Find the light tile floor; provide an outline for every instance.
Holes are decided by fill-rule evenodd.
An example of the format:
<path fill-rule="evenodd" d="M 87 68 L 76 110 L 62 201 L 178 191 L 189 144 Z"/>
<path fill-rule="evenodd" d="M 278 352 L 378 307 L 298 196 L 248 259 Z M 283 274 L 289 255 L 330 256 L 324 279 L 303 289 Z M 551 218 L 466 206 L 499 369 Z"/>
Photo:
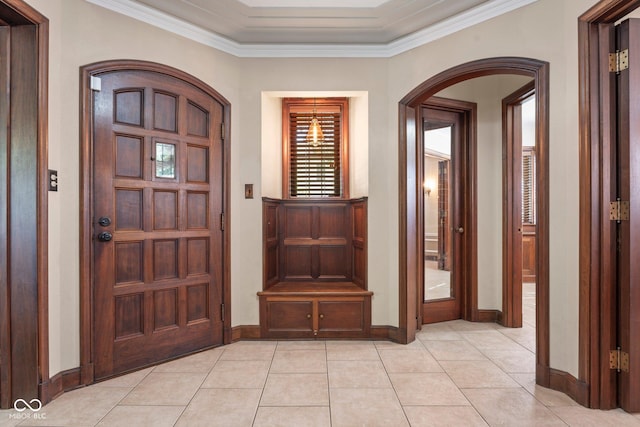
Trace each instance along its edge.
<path fill-rule="evenodd" d="M 478 324 L 456 321 L 424 326 L 413 343 L 404 345 L 381 341 L 244 341 L 207 351 L 64 394 L 37 413 L 40 418 L 17 419 L 21 414 L 14 411 L 0 411 L 0 427 L 19 426 L 347 426 L 535 426 L 541 425 L 578 426 L 640 426 L 640 414 L 632 415 L 619 410 L 609 411 L 589 410 L 578 405 L 565 395 L 535 385 L 533 345 L 535 341 L 535 327 L 526 311 L 536 300 L 525 290 L 525 326 L 517 331 L 492 324 Z"/>

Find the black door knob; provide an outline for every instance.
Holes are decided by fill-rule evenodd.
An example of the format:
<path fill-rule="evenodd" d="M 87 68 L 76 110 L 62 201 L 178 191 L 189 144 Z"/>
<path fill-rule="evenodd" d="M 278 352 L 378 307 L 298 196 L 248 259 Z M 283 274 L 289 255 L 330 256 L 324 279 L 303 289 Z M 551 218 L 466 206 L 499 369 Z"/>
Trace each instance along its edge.
<path fill-rule="evenodd" d="M 98 236 L 98 240 L 105 242 L 111 241 L 113 237 L 111 233 L 109 232 L 101 232 Z"/>
<path fill-rule="evenodd" d="M 101 217 L 100 219 L 99 217 L 98 224 L 101 226 L 105 227 L 110 225 L 111 223 L 111 219 L 108 217 Z"/>

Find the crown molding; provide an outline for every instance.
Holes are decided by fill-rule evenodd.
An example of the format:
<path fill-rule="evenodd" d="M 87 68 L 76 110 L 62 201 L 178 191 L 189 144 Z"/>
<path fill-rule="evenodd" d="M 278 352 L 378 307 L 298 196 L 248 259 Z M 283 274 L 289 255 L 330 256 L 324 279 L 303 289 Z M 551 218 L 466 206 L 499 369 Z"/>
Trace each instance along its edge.
<path fill-rule="evenodd" d="M 249 44 L 239 43 L 144 5 L 131 0 L 84 0 L 91 3 L 130 17 L 238 57 L 298 57 L 302 58 L 343 57 L 389 58 L 516 9 L 533 3 L 539 0 L 492 0 L 426 28 L 395 40 L 387 44 Z"/>

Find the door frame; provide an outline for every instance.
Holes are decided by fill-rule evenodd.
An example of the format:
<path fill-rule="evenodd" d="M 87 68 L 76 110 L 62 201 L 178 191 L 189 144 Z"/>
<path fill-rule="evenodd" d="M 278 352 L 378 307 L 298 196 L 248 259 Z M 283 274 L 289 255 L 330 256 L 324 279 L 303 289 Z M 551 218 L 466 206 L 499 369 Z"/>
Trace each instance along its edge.
<path fill-rule="evenodd" d="M 417 164 L 418 186 L 421 191 L 417 201 L 418 235 L 418 253 L 423 255 L 417 264 L 419 277 L 418 293 L 419 310 L 417 310 L 418 328 L 424 321 L 423 308 L 424 298 L 424 195 L 422 182 L 424 178 L 424 119 L 423 108 L 432 108 L 451 112 L 462 116 L 463 128 L 462 138 L 460 142 L 464 160 L 464 176 L 459 177 L 464 188 L 462 198 L 464 207 L 461 214 L 462 227 L 466 230 L 460 238 L 462 259 L 461 263 L 463 267 L 460 272 L 460 290 L 461 318 L 466 320 L 477 321 L 479 316 L 477 305 L 477 201 L 475 196 L 477 185 L 477 104 L 470 102 L 433 96 L 422 103 L 417 112 L 417 124 L 419 131 L 416 136 L 417 140 L 417 149 L 420 154 L 416 158 Z"/>
<path fill-rule="evenodd" d="M 616 121 L 615 114 L 615 78 L 608 70 L 608 56 L 615 38 L 613 31 L 615 22 L 640 7 L 640 0 L 601 0 L 578 18 L 579 98 L 579 139 L 580 211 L 579 234 L 579 382 L 581 393 L 577 402 L 593 408 L 608 409 L 617 407 L 617 397 L 615 371 L 609 369 L 609 351 L 616 347 L 616 289 L 615 222 L 608 220 L 608 203 L 615 198 L 614 178 Z"/>
<path fill-rule="evenodd" d="M 415 88 L 399 102 L 399 326 L 398 335 L 399 341 L 406 343 L 413 341 L 418 327 L 419 279 L 417 262 L 421 260 L 418 240 L 423 238 L 417 234 L 418 214 L 418 198 L 422 192 L 417 161 L 417 110 L 423 102 L 448 86 L 477 77 L 499 74 L 512 74 L 528 76 L 534 79 L 536 94 L 537 139 L 536 144 L 539 148 L 537 168 L 537 188 L 539 244 L 536 249 L 536 260 L 538 275 L 536 298 L 537 323 L 536 352 L 536 383 L 548 387 L 550 383 L 549 346 L 549 162 L 548 154 L 549 128 L 549 63 L 535 59 L 518 57 L 497 57 L 468 62 L 446 70 L 430 78 Z M 471 197 L 478 197 L 474 192 Z"/>
<path fill-rule="evenodd" d="M 37 382 L 30 386 L 37 390 L 38 398 L 44 403 L 51 400 L 49 369 L 48 291 L 48 102 L 48 78 L 49 20 L 22 0 L 0 0 L 3 8 L 8 7 L 12 12 L 12 16 L 5 20 L 12 26 L 12 21 L 19 20 L 21 25 L 27 23 L 35 27 L 33 63 L 29 64 L 36 75 L 36 81 L 28 83 L 35 86 L 34 93 L 38 101 L 27 107 L 36 115 L 36 120 L 29 126 L 28 131 L 36 135 L 35 153 L 31 160 L 36 166 L 35 189 L 28 184 L 24 185 L 24 192 L 36 204 L 34 228 L 27 231 L 34 234 L 35 239 L 21 242 L 20 250 L 36 255 L 36 307 L 16 307 L 10 302 L 10 278 L 3 272 L 0 278 L 0 353 L 10 355 L 12 348 L 12 332 L 28 336 L 36 336 L 37 347 L 34 354 L 16 362 L 22 364 L 25 369 L 33 369 L 37 371 Z M 22 398 L 28 396 L 12 396 L 12 361 L 9 355 L 0 362 L 0 408 L 10 408 L 15 398 Z M 13 251 L 5 229 L 0 229 L 0 241 L 6 254 Z M 11 309 L 17 309 L 21 315 L 28 317 L 21 325 L 12 325 Z M 11 185 L 20 191 L 20 182 Z M 5 203 L 11 203 L 5 198 Z"/>
<path fill-rule="evenodd" d="M 535 94 L 535 86 L 533 80 L 502 99 L 503 162 L 503 200 L 502 207 L 503 227 L 502 266 L 502 325 L 508 327 L 522 327 L 522 238 L 522 193 L 521 189 L 522 181 L 522 135 L 516 137 L 515 132 L 521 132 L 521 119 L 515 117 L 516 111 L 520 112 L 522 102 Z"/>
<path fill-rule="evenodd" d="M 80 385 L 86 385 L 94 382 L 94 370 L 93 359 L 94 343 L 93 324 L 94 320 L 93 297 L 93 277 L 94 273 L 93 258 L 93 163 L 93 92 L 90 85 L 91 77 L 107 72 L 136 70 L 160 73 L 181 80 L 198 88 L 222 104 L 223 108 L 223 153 L 223 221 L 223 270 L 222 299 L 225 306 L 223 324 L 223 343 L 227 344 L 231 342 L 230 256 L 230 128 L 230 103 L 214 89 L 204 82 L 185 72 L 169 66 L 153 62 L 136 60 L 108 60 L 87 65 L 80 68 L 80 102 L 81 106 L 80 123 L 80 286 Z"/>

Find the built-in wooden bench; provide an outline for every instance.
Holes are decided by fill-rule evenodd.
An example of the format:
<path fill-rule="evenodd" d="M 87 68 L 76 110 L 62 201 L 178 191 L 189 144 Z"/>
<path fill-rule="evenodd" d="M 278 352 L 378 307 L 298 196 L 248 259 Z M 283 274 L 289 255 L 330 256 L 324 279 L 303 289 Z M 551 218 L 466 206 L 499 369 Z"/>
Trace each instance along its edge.
<path fill-rule="evenodd" d="M 327 200 L 311 201 L 263 199 L 264 257 L 263 291 L 259 292 L 261 334 L 262 338 L 365 338 L 370 336 L 371 322 L 371 293 L 366 286 L 366 199 L 348 200 Z"/>

